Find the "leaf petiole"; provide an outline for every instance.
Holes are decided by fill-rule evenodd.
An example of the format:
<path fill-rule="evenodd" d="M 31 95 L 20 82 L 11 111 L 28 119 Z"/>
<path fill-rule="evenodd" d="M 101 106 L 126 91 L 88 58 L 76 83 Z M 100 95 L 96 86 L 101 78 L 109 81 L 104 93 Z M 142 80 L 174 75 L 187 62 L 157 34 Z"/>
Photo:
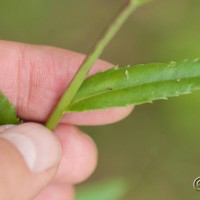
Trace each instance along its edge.
<path fill-rule="evenodd" d="M 92 67 L 95 62 L 99 57 L 103 51 L 106 46 L 115 35 L 125 22 L 131 14 L 134 11 L 140 6 L 149 0 L 129 0 L 127 4 L 125 6 L 114 19 L 109 25 L 105 32 L 104 33 L 97 42 L 91 50 L 90 52 L 83 62 L 64 94 L 61 98 L 56 107 L 49 118 L 46 124 L 46 127 L 51 130 L 55 129 L 62 116 L 66 111 L 77 92 L 84 80 L 87 74 Z"/>

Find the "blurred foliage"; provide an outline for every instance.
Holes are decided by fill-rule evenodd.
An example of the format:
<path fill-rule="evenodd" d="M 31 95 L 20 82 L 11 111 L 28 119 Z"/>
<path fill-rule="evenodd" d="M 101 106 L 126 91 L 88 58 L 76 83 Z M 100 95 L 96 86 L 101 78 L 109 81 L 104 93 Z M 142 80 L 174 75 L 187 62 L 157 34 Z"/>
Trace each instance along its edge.
<path fill-rule="evenodd" d="M 119 179 L 116 179 L 112 180 L 106 180 L 99 182 L 90 184 L 81 188 L 77 190 L 77 194 L 76 195 L 75 200 L 119 200 L 123 197 L 124 197 L 128 190 L 128 188 L 125 180 Z"/>
<path fill-rule="evenodd" d="M 200 139 L 199 128 L 199 103 L 200 93 L 196 92 L 190 95 L 136 107 L 133 113 L 125 120 L 114 125 L 84 128 L 96 142 L 100 152 L 98 168 L 89 181 L 99 180 L 105 177 L 122 176 L 128 177 L 131 183 L 131 189 L 125 200 L 137 199 L 142 200 L 165 200 L 172 199 L 177 200 L 200 199 L 200 194 L 192 189 L 192 183 L 195 178 L 200 175 L 200 160 L 199 143 Z M 71 1 L 67 0 L 37 0 L 31 1 L 23 0 L 19 1 L 9 0 L 5 1 L 0 0 L 0 39 L 5 40 L 12 40 L 36 44 L 52 45 L 84 53 L 88 51 L 105 26 L 124 2 L 123 0 L 87 0 L 81 1 L 75 0 Z M 140 9 L 133 15 L 103 54 L 102 58 L 111 62 L 122 65 L 153 62 L 163 62 L 173 60 L 180 60 L 199 57 L 200 53 L 200 29 L 199 22 L 200 14 L 199 10 L 200 1 L 194 0 L 157 0 Z"/>

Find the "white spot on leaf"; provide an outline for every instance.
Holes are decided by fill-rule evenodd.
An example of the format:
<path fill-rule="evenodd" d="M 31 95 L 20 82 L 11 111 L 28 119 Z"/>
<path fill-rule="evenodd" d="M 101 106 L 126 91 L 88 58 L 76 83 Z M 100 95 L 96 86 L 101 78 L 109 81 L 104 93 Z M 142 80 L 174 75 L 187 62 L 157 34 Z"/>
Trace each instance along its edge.
<path fill-rule="evenodd" d="M 125 74 L 128 81 L 129 78 L 129 74 L 128 70 L 125 70 Z"/>
<path fill-rule="evenodd" d="M 176 65 L 176 62 L 175 61 L 171 61 L 170 63 L 170 67 L 171 65 L 172 67 Z"/>
<path fill-rule="evenodd" d="M 199 60 L 199 58 L 196 58 L 191 61 L 193 62 L 198 62 Z"/>
<path fill-rule="evenodd" d="M 119 68 L 119 66 L 118 65 L 114 67 L 114 70 L 118 70 Z"/>

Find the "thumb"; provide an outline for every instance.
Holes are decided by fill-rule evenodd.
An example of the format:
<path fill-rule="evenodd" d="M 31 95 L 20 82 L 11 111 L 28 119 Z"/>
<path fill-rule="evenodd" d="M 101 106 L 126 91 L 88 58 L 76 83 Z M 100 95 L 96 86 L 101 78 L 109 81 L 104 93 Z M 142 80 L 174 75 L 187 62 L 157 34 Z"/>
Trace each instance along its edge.
<path fill-rule="evenodd" d="M 56 172 L 60 158 L 60 146 L 55 136 L 47 129 L 41 125 L 33 123 L 26 123 L 16 126 L 12 126 L 8 128 L 8 126 L 4 126 L 0 127 L 0 199 L 7 200 L 30 200 L 42 190 L 48 183 L 52 178 Z"/>

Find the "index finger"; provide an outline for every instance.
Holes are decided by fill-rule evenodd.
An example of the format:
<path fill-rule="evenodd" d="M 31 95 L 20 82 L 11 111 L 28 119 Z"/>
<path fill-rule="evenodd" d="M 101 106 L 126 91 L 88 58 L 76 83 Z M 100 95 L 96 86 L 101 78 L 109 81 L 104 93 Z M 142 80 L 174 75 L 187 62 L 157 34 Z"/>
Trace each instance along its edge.
<path fill-rule="evenodd" d="M 2 41 L 0 43 L 0 61 L 1 65 L 0 82 L 0 89 L 16 107 L 19 117 L 28 120 L 42 122 L 46 121 L 73 77 L 78 69 L 85 56 L 74 52 L 52 47 L 31 45 Z M 133 107 L 128 107 L 126 108 L 114 108 L 101 111 L 93 111 L 82 113 L 76 113 L 66 114 L 63 118 L 61 122 L 82 125 L 90 125 L 110 123 L 117 121 L 129 114 Z M 95 64 L 89 75 L 93 74 L 99 71 L 103 71 L 111 67 L 112 65 L 104 61 L 99 60 Z"/>

